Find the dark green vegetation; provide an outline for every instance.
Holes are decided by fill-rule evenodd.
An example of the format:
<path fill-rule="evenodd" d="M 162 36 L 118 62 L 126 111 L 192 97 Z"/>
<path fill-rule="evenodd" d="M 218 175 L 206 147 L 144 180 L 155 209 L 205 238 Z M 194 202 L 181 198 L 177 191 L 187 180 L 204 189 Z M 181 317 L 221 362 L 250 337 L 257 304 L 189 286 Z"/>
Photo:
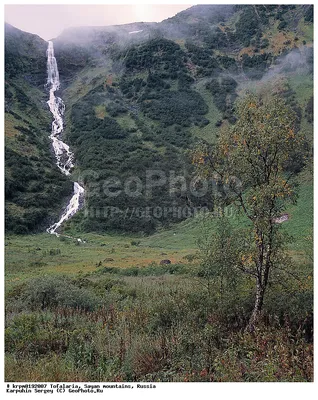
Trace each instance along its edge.
<path fill-rule="evenodd" d="M 235 123 L 235 117 L 233 114 L 233 105 L 237 96 L 236 91 L 237 83 L 234 78 L 228 77 L 223 77 L 219 79 L 215 78 L 211 80 L 211 81 L 207 83 L 206 88 L 212 93 L 213 99 L 217 107 L 223 114 L 223 118 L 225 119 L 229 118 L 229 122 Z M 222 121 L 216 123 L 221 125 Z"/>
<path fill-rule="evenodd" d="M 146 196 L 146 186 L 147 170 L 160 171 L 152 173 L 155 180 L 158 173 L 168 177 L 172 166 L 176 174 L 186 174 L 190 176 L 191 165 L 184 154 L 183 158 L 176 147 L 183 148 L 191 142 L 190 134 L 186 135 L 177 129 L 172 129 L 162 136 L 160 128 L 158 133 L 147 129 L 148 136 L 140 137 L 138 126 L 145 127 L 137 115 L 131 114 L 128 118 L 133 126 L 127 127 L 121 126 L 115 119 L 108 116 L 97 118 L 94 109 L 103 100 L 107 102 L 106 111 L 110 107 L 113 113 L 116 106 L 122 115 L 127 113 L 117 89 L 109 90 L 108 87 L 100 86 L 90 92 L 73 106 L 71 116 L 72 127 L 69 134 L 69 138 L 75 149 L 76 158 L 81 160 L 82 176 L 83 181 L 88 191 L 86 206 L 88 217 L 83 220 L 81 225 L 84 230 L 88 231 L 112 229 L 117 230 L 152 232 L 156 228 L 157 224 L 178 221 L 178 214 L 174 220 L 172 212 L 155 219 L 152 215 L 145 215 L 133 212 L 134 208 L 143 210 L 157 206 L 169 208 L 172 204 L 177 207 L 186 205 L 186 197 L 181 195 L 172 198 L 168 190 L 163 190 L 162 186 L 152 188 L 152 197 Z M 120 190 L 120 194 L 116 196 L 105 196 L 105 182 L 111 184 L 115 179 L 119 180 L 120 184 L 115 184 L 114 190 Z M 131 191 L 127 193 L 124 189 L 124 184 L 135 176 L 141 186 L 140 190 L 132 184 Z M 151 139 L 154 144 L 153 149 L 147 145 Z M 194 101 L 189 95 L 188 102 Z M 130 207 L 130 212 L 126 214 L 127 207 Z M 111 212 L 112 208 L 116 208 L 116 212 Z M 192 200 L 196 204 L 196 198 Z"/>
<path fill-rule="evenodd" d="M 66 135 L 77 161 L 73 175 L 86 189 L 85 208 L 63 226 L 64 232 L 85 239 L 86 244 L 61 236 L 12 234 L 44 229 L 52 215 L 60 213 L 62 198 L 71 192 L 71 183 L 60 174 L 49 151 L 50 114 L 45 103 L 47 96 L 43 87 L 46 78 L 45 43 L 32 35 L 22 34 L 9 27 L 7 33 L 6 120 L 7 236 L 6 245 L 6 380 L 15 381 L 311 381 L 313 377 L 312 312 L 312 220 L 313 204 L 311 160 L 313 136 L 312 47 L 312 6 L 196 6 L 161 23 L 107 28 L 70 29 L 53 42 L 62 83 L 62 96 L 66 104 Z M 289 219 L 281 225 L 292 238 L 286 245 L 290 275 L 273 276 L 266 292 L 261 320 L 254 332 L 245 331 L 255 302 L 255 280 L 233 271 L 233 250 L 247 221 L 238 214 L 230 218 L 230 226 L 218 227 L 215 218 L 190 218 L 170 212 L 171 207 L 215 207 L 211 190 L 203 198 L 180 192 L 179 181 L 170 196 L 169 185 L 153 187 L 150 194 L 145 194 L 146 170 L 158 170 L 168 177 L 171 171 L 186 178 L 187 188 L 195 172 L 191 160 L 192 149 L 200 142 L 214 144 L 225 128 L 235 125 L 235 100 L 248 90 L 253 91 L 270 83 L 292 109 L 296 117 L 295 133 L 305 135 L 304 148 L 292 155 L 284 171 L 296 173 L 298 202 L 287 207 Z M 138 194 L 141 185 L 141 195 L 131 196 L 122 191 L 116 198 L 105 194 L 122 188 L 127 181 L 130 190 Z M 156 215 L 142 212 L 157 205 L 169 211 Z M 143 28 L 143 33 L 132 35 L 127 32 Z M 159 264 L 168 258 L 172 264 Z"/>
<path fill-rule="evenodd" d="M 42 87 L 45 82 L 47 77 L 46 70 L 46 50 L 47 46 L 46 42 L 36 35 L 28 34 L 15 28 L 7 23 L 5 26 L 5 65 L 6 79 L 18 78 L 22 77 L 30 83 L 38 87 Z M 17 99 L 22 105 L 25 102 L 26 98 L 21 90 Z"/>
<path fill-rule="evenodd" d="M 145 169 L 160 169 L 166 174 L 173 164 L 176 175 L 182 173 L 189 182 L 193 176 L 193 170 L 186 152 L 201 138 L 213 142 L 222 124 L 235 123 L 233 103 L 248 80 L 252 85 L 263 78 L 274 63 L 281 65 L 285 63 L 283 56 L 294 47 L 299 48 L 300 54 L 310 53 L 310 48 L 303 48 L 301 38 L 306 36 L 304 14 L 309 10 L 308 6 L 224 6 L 196 6 L 160 24 L 148 26 L 140 35 L 127 35 L 127 31 L 92 30 L 83 41 L 77 40 L 78 30 L 70 30 L 55 41 L 55 48 L 62 79 L 67 87 L 63 94 L 67 104 L 67 135 L 76 155 L 78 170 L 87 186 L 87 213 L 78 216 L 79 229 L 101 231 L 108 229 L 148 233 L 177 220 L 167 214 L 158 217 L 151 215 L 136 218 L 125 211 L 135 209 L 138 204 L 143 210 L 148 207 L 167 206 L 185 207 L 191 205 L 213 207 L 209 193 L 201 199 L 194 198 L 188 189 L 186 195 L 169 196 L 168 187 L 155 189 L 151 196 L 132 197 L 122 194 L 117 198 L 109 198 L 101 188 L 107 177 L 113 176 L 123 182 L 130 174 L 145 186 Z M 276 27 L 283 17 L 287 24 L 283 34 Z M 108 215 L 108 207 L 117 206 L 119 210 L 114 217 Z M 304 110 L 301 105 L 300 118 L 304 118 Z M 275 73 L 282 77 L 284 73 L 280 70 Z M 89 179 L 85 178 L 89 169 Z"/>
<path fill-rule="evenodd" d="M 5 67 L 6 78 L 5 87 L 5 142 L 6 146 L 5 153 L 6 168 L 5 173 L 6 215 L 6 230 L 17 233 L 25 233 L 39 229 L 44 229 L 49 223 L 52 217 L 56 217 L 60 211 L 57 207 L 62 206 L 63 199 L 71 193 L 72 187 L 71 183 L 64 178 L 54 164 L 55 160 L 50 151 L 50 142 L 48 137 L 51 129 L 50 117 L 46 103 L 48 94 L 43 92 L 43 88 L 46 81 L 46 42 L 35 35 L 27 34 L 6 24 L 5 49 L 6 62 Z"/>
<path fill-rule="evenodd" d="M 89 212 L 78 215 L 78 229 L 101 231 L 107 229 L 149 233 L 179 220 L 167 213 L 161 216 L 136 217 L 126 213 L 138 205 L 143 208 L 202 206 L 213 208 L 209 193 L 201 199 L 195 198 L 189 190 L 184 194 L 170 196 L 168 188 L 155 188 L 151 196 L 134 197 L 121 194 L 119 199 L 105 195 L 103 184 L 110 175 L 124 183 L 129 175 L 145 185 L 145 170 L 153 169 L 162 171 L 166 174 L 173 169 L 176 175 L 185 175 L 188 185 L 194 173 L 187 152 L 199 138 L 213 142 L 222 124 L 235 123 L 233 103 L 246 82 L 260 80 L 273 63 L 285 63 L 284 59 L 276 58 L 295 47 L 299 49 L 300 57 L 310 52 L 310 47 L 305 48 L 302 43 L 303 39 L 310 46 L 311 6 L 259 6 L 195 6 L 159 24 L 133 24 L 112 29 L 102 28 L 69 29 L 56 39 L 54 45 L 63 89 L 62 96 L 66 103 L 66 135 L 76 155 L 77 165 L 75 174 L 86 186 L 86 208 Z M 50 115 L 44 102 L 46 94 L 40 93 L 46 78 L 46 43 L 36 36 L 25 34 L 7 25 L 6 42 L 6 87 L 7 125 L 7 147 L 28 159 L 23 161 L 29 171 L 25 178 L 16 171 L 11 178 L 9 172 L 17 162 L 15 153 L 8 152 L 7 185 L 8 231 L 25 232 L 41 227 L 48 209 L 70 192 L 71 184 L 46 169 L 44 162 L 36 161 L 39 151 L 46 154 L 47 166 L 52 164 L 49 152 L 49 144 L 44 132 L 49 132 Z M 300 109 L 300 119 L 310 118 L 309 91 L 305 104 L 296 104 Z M 114 217 L 107 218 L 107 207 L 117 206 L 119 211 Z M 43 198 L 46 208 L 34 206 L 33 198 Z M 128 35 L 129 30 L 144 29 L 140 34 Z M 282 33 L 280 27 L 276 28 L 284 20 L 286 24 Z M 39 194 L 36 186 L 44 188 Z M 15 118 L 25 120 L 20 124 Z M 289 72 L 292 78 L 294 66 Z"/>

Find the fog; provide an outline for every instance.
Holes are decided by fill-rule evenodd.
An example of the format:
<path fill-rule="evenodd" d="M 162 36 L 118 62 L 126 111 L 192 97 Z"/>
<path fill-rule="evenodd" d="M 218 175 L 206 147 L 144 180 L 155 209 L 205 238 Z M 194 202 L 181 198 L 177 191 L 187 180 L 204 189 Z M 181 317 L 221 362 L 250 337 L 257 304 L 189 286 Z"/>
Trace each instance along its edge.
<path fill-rule="evenodd" d="M 112 5 L 107 5 L 5 5 L 5 21 L 19 29 L 27 32 L 34 33 L 47 40 L 57 37 L 65 29 L 74 26 L 98 26 L 115 25 L 136 22 L 159 22 L 165 19 L 173 16 L 177 13 L 190 7 L 192 5 L 144 4 Z"/>
<path fill-rule="evenodd" d="M 312 60 L 312 48 L 305 46 L 292 50 L 285 55 L 278 57 L 273 66 L 271 66 L 267 73 L 263 76 L 262 81 L 265 82 L 273 79 L 279 75 L 283 75 L 287 73 L 290 75 L 300 73 L 307 73 L 311 72 L 313 67 Z"/>

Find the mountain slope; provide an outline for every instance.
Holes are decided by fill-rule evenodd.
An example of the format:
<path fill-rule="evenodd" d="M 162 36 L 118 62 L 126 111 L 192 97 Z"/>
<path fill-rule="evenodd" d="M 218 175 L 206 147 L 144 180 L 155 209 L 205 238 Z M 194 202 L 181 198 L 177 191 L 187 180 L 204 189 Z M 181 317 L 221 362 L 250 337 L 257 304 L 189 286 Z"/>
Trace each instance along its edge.
<path fill-rule="evenodd" d="M 305 110 L 312 96 L 312 87 L 307 88 L 302 104 L 298 104 L 297 93 L 291 89 L 296 76 L 301 81 L 310 76 L 311 50 L 310 30 L 312 26 L 309 15 L 312 7 L 306 6 L 194 6 L 161 23 L 134 27 L 140 33 L 130 34 L 126 27 L 84 28 L 81 33 L 90 32 L 82 41 L 78 40 L 80 28 L 70 29 L 54 42 L 58 64 L 65 84 L 63 94 L 67 107 L 67 124 L 66 133 L 75 151 L 77 162 L 77 173 L 83 175 L 88 195 L 86 200 L 87 214 L 76 217 L 85 230 L 119 229 L 148 232 L 160 226 L 183 220 L 182 210 L 205 206 L 214 207 L 210 200 L 211 191 L 199 198 L 192 195 L 190 187 L 193 172 L 186 152 L 199 138 L 213 142 L 223 124 L 234 123 L 233 106 L 237 96 L 268 81 L 281 80 L 281 92 L 299 115 L 301 125 L 310 133 L 311 127 L 306 123 Z M 160 169 L 167 180 L 167 184 L 156 189 L 148 199 L 142 191 L 141 196 L 133 197 L 124 193 L 125 181 L 134 175 L 144 191 L 146 186 L 145 169 Z M 169 186 L 169 172 L 173 168 L 176 175 L 185 175 L 188 190 L 170 195 Z M 103 185 L 110 176 L 120 180 L 121 195 L 114 197 L 106 196 Z M 293 67 L 288 69 L 286 54 L 290 53 L 289 61 L 295 60 Z M 160 216 L 154 216 L 154 209 L 157 205 L 163 210 Z M 178 209 L 180 214 L 166 211 L 170 207 Z M 308 60 L 306 66 L 299 60 Z M 95 171 L 87 175 L 86 170 Z M 150 214 L 143 212 L 150 209 Z M 81 69 L 80 60 L 84 63 Z"/>
<path fill-rule="evenodd" d="M 245 6 L 194 6 L 161 23 L 151 24 L 136 23 L 121 26 L 70 28 L 53 42 L 62 84 L 62 96 L 66 104 L 66 127 L 65 134 L 75 153 L 77 163 L 73 174 L 86 188 L 85 210 L 77 215 L 70 224 L 89 231 L 120 230 L 150 233 L 161 226 L 167 226 L 172 222 L 179 222 L 201 207 L 214 208 L 211 200 L 212 186 L 201 196 L 200 185 L 195 179 L 188 151 L 199 139 L 213 142 L 224 125 L 235 123 L 234 102 L 244 92 L 274 82 L 280 93 L 293 107 L 299 118 L 299 126 L 306 131 L 308 142 L 312 141 L 312 18 L 312 5 L 288 6 L 249 5 Z M 161 171 L 149 177 L 149 170 Z"/>
<path fill-rule="evenodd" d="M 26 33 L 6 24 L 5 29 L 5 55 L 6 59 L 5 70 L 5 148 L 6 230 L 18 233 L 25 233 L 39 228 L 42 230 L 53 216 L 60 212 L 58 208 L 65 197 L 71 193 L 70 182 L 63 178 L 56 167 L 54 158 L 50 151 L 50 142 L 48 137 L 51 127 L 51 120 L 46 103 L 48 94 L 44 89 L 46 78 L 46 51 L 47 43 L 37 36 Z"/>

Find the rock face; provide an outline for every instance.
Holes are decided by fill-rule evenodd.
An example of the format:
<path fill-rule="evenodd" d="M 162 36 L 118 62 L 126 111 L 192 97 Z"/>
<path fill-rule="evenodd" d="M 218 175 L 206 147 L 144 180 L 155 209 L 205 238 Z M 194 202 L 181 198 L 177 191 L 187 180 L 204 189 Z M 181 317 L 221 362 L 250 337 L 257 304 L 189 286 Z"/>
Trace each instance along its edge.
<path fill-rule="evenodd" d="M 165 259 L 160 261 L 160 265 L 164 265 L 171 264 L 171 261 L 169 259 Z"/>

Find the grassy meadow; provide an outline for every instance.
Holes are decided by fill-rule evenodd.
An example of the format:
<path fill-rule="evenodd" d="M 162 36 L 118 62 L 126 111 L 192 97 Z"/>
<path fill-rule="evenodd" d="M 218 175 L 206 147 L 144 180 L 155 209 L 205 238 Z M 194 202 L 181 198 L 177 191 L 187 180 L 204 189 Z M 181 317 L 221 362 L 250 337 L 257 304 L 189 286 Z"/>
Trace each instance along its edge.
<path fill-rule="evenodd" d="M 250 333 L 244 330 L 253 306 L 254 282 L 245 278 L 238 281 L 236 287 L 221 295 L 217 281 L 210 285 L 198 274 L 200 263 L 197 242 L 199 237 L 214 230 L 214 219 L 198 217 L 183 222 L 150 236 L 134 236 L 71 233 L 87 242 L 81 243 L 74 239 L 45 234 L 25 235 L 7 235 L 5 244 L 6 262 L 6 381 L 258 381 L 309 381 L 313 379 L 311 318 L 312 280 L 311 240 L 312 236 L 312 182 L 303 174 L 297 205 L 293 205 L 287 210 L 291 219 L 284 223 L 285 229 L 294 236 L 288 250 L 294 263 L 293 272 L 298 274 L 301 279 L 275 283 L 269 287 L 265 301 L 264 324 L 259 331 Z M 233 213 L 232 224 L 238 228 L 245 222 Z M 162 259 L 170 259 L 172 264 L 160 265 Z"/>

